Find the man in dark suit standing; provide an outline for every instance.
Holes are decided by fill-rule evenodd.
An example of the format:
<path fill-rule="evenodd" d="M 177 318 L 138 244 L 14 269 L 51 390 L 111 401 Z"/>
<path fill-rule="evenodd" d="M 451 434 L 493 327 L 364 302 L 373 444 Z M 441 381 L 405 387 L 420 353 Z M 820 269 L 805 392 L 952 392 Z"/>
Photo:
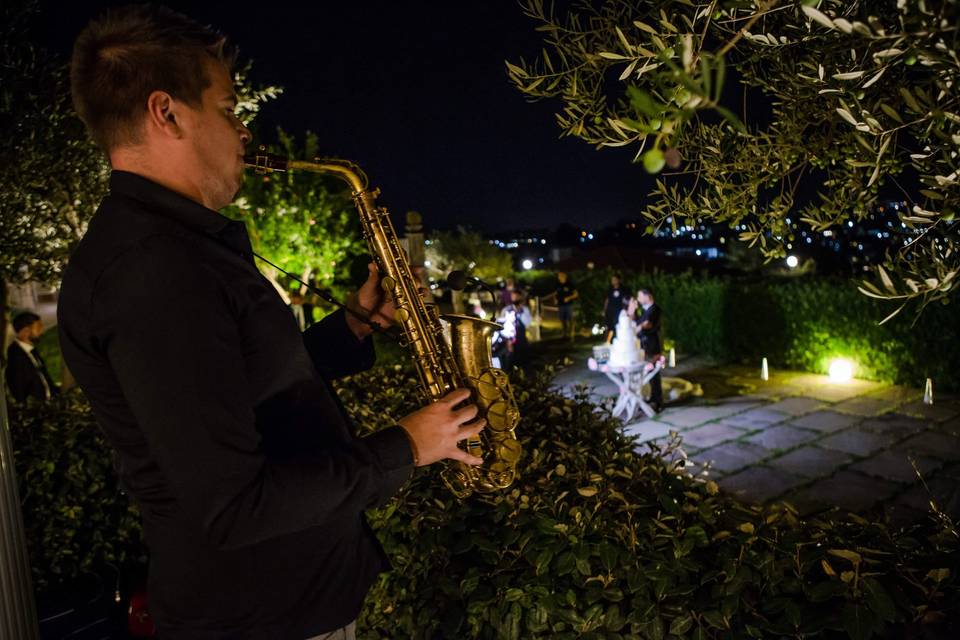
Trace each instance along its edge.
<path fill-rule="evenodd" d="M 58 393 L 57 388 L 48 372 L 45 364 L 34 344 L 43 333 L 43 324 L 39 315 L 29 311 L 16 314 L 12 323 L 16 338 L 9 346 L 7 354 L 8 361 L 6 375 L 9 390 L 14 400 L 21 403 L 30 397 L 45 401 Z"/>
<path fill-rule="evenodd" d="M 639 289 L 637 297 L 638 301 L 641 306 L 640 316 L 637 322 L 637 330 L 641 347 L 644 351 L 644 356 L 648 362 L 654 362 L 661 357 L 663 349 L 660 335 L 661 317 L 661 309 L 655 302 L 652 290 L 648 288 Z M 658 372 L 650 382 L 651 390 L 651 405 L 658 413 L 662 408 L 662 378 Z"/>

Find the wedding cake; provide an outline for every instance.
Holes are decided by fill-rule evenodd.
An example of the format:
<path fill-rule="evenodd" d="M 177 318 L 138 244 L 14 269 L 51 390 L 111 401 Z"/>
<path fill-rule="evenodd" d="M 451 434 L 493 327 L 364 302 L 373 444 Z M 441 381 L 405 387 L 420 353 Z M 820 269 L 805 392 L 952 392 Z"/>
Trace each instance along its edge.
<path fill-rule="evenodd" d="M 616 330 L 616 336 L 611 344 L 609 359 L 607 364 L 612 367 L 626 367 L 640 364 L 642 360 L 642 355 L 635 332 L 635 325 L 626 311 L 621 311 Z"/>

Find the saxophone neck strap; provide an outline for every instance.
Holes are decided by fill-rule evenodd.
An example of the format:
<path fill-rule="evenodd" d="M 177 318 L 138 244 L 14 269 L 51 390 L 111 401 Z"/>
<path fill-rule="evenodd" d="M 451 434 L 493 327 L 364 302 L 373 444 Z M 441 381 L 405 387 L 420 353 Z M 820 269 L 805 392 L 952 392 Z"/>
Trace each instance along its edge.
<path fill-rule="evenodd" d="M 389 328 L 384 328 L 378 323 L 370 319 L 370 317 L 350 307 L 337 299 L 327 290 L 316 287 L 306 282 L 264 257 L 253 251 L 252 255 L 285 275 L 300 284 L 323 300 L 350 314 L 372 329 L 374 332 L 383 334 L 395 340 L 399 340 L 399 337 Z"/>

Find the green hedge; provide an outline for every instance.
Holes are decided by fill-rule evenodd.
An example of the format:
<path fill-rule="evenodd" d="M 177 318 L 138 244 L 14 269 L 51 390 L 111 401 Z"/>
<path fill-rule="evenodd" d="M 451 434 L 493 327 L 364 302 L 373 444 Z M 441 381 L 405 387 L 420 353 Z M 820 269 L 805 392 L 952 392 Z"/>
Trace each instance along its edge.
<path fill-rule="evenodd" d="M 42 590 L 67 582 L 86 572 L 102 570 L 106 565 L 119 569 L 146 564 L 139 513 L 122 492 L 112 465 L 112 455 L 84 397 L 76 390 L 48 402 L 29 402 L 26 406 L 9 405 L 14 457 L 35 586 Z"/>
<path fill-rule="evenodd" d="M 798 637 L 803 634 L 868 638 L 886 631 L 903 635 L 915 621 L 933 622 L 943 632 L 958 619 L 960 557 L 956 529 L 948 521 L 931 522 L 905 531 L 890 531 L 879 519 L 803 520 L 784 506 L 763 510 L 745 506 L 719 493 L 715 483 L 693 479 L 655 453 L 638 453 L 617 422 L 583 398 L 565 398 L 549 387 L 555 371 L 546 366 L 533 377 L 515 376 L 515 391 L 523 417 L 518 429 L 525 451 L 516 485 L 504 493 L 461 501 L 453 499 L 437 478 L 438 468 L 421 469 L 390 505 L 371 514 L 372 523 L 395 567 L 373 587 L 357 626 L 362 638 L 683 638 Z M 13 432 L 34 572 L 47 585 L 104 562 L 125 565 L 141 560 L 137 516 L 116 486 L 108 452 L 83 403 L 75 397 L 69 402 L 33 407 L 14 416 Z M 409 367 L 383 366 L 338 385 L 344 404 L 364 430 L 381 427 L 386 416 L 400 417 L 416 407 L 416 379 Z"/>
<path fill-rule="evenodd" d="M 931 601 L 941 601 L 930 620 L 957 616 L 957 540 L 951 529 L 931 524 L 902 533 L 855 516 L 845 520 L 800 520 L 792 509 L 783 506 L 761 511 L 719 494 L 716 484 L 689 477 L 652 452 L 636 453 L 633 441 L 621 435 L 620 424 L 584 400 L 565 398 L 549 387 L 555 372 L 548 367 L 532 378 L 513 378 L 523 417 L 518 430 L 525 449 L 516 486 L 501 494 L 458 502 L 441 486 L 436 469 L 421 470 L 389 507 L 373 514 L 373 524 L 394 564 L 368 597 L 358 628 L 362 638 L 770 638 L 808 634 L 866 638 L 927 615 Z M 359 375 L 341 393 L 356 420 L 372 429 L 382 425 L 384 414 L 399 416 L 414 407 L 415 376 L 400 368 Z"/>
<path fill-rule="evenodd" d="M 771 366 L 825 373 L 832 358 L 846 357 L 855 363 L 857 377 L 920 387 L 929 376 L 939 390 L 960 392 L 960 305 L 930 305 L 919 317 L 906 311 L 884 325 L 878 324 L 891 310 L 889 306 L 860 294 L 852 282 L 809 277 L 756 280 L 691 275 L 626 273 L 623 279 L 632 292 L 641 286 L 652 287 L 664 313 L 664 336 L 685 353 L 707 354 L 721 361 L 732 361 L 757 365 L 766 356 Z M 581 317 L 590 323 L 599 321 L 610 272 L 594 271 L 573 274 L 581 295 Z"/>

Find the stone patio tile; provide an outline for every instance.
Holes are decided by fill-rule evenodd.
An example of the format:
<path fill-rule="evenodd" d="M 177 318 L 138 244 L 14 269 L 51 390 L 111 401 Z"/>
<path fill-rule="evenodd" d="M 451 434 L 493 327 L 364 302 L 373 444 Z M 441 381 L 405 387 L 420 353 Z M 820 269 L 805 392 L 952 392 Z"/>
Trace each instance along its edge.
<path fill-rule="evenodd" d="M 675 426 L 684 428 L 696 426 L 715 420 L 719 417 L 712 407 L 701 406 L 666 409 L 659 417 L 660 421 L 669 423 Z"/>
<path fill-rule="evenodd" d="M 800 515 L 805 517 L 815 513 L 828 509 L 832 506 L 827 504 L 821 497 L 804 489 L 792 490 L 778 499 L 779 501 L 788 502 L 797 510 Z"/>
<path fill-rule="evenodd" d="M 812 374 L 805 374 L 795 378 L 791 383 L 799 389 L 801 395 L 830 402 L 838 402 L 851 399 L 877 389 L 880 385 L 874 382 L 855 379 L 846 383 L 836 383 L 830 380 L 828 376 Z"/>
<path fill-rule="evenodd" d="M 900 487 L 897 483 L 870 477 L 854 472 L 842 470 L 830 478 L 822 479 L 784 499 L 791 502 L 791 496 L 796 504 L 810 508 L 817 504 L 823 507 L 838 507 L 846 511 L 864 512 L 881 500 L 888 498 Z"/>
<path fill-rule="evenodd" d="M 780 470 L 761 466 L 747 468 L 738 473 L 721 478 L 718 483 L 724 491 L 744 500 L 755 503 L 762 504 L 805 482 L 806 480 Z"/>
<path fill-rule="evenodd" d="M 824 407 L 824 403 L 818 400 L 806 397 L 792 397 L 767 406 L 766 409 L 786 413 L 793 416 L 800 416 L 815 411 Z"/>
<path fill-rule="evenodd" d="M 877 390 L 870 392 L 869 396 L 880 399 L 892 401 L 899 405 L 922 398 L 922 390 L 914 388 L 898 385 L 887 385 Z"/>
<path fill-rule="evenodd" d="M 846 428 L 860 421 L 862 417 L 839 413 L 832 411 L 817 411 L 795 419 L 787 423 L 792 426 L 815 430 L 824 433 L 832 433 Z"/>
<path fill-rule="evenodd" d="M 934 457 L 941 460 L 955 462 L 960 460 L 960 438 L 935 431 L 928 431 L 912 437 L 897 445 L 897 449 L 907 452 L 913 452 Z"/>
<path fill-rule="evenodd" d="M 806 444 L 821 436 L 817 433 L 785 425 L 776 425 L 764 429 L 746 438 L 745 441 L 758 445 L 770 450 L 786 450 L 794 448 L 802 444 Z"/>
<path fill-rule="evenodd" d="M 625 426 L 623 430 L 624 434 L 630 436 L 638 436 L 638 443 L 658 439 L 668 436 L 670 431 L 677 431 L 676 427 L 668 424 L 650 420 L 642 420 Z"/>
<path fill-rule="evenodd" d="M 894 440 L 892 436 L 871 433 L 857 429 L 850 429 L 826 437 L 818 441 L 818 445 L 825 448 L 841 451 L 859 456 L 867 456 L 890 445 Z"/>
<path fill-rule="evenodd" d="M 768 403 L 754 400 L 734 401 L 720 401 L 715 403 L 698 405 L 701 408 L 710 409 L 713 414 L 718 418 L 724 418 L 741 413 L 763 406 Z"/>
<path fill-rule="evenodd" d="M 896 502 L 924 512 L 931 512 L 930 501 L 934 500 L 940 510 L 955 518 L 960 517 L 960 486 L 954 479 L 938 476 L 926 482 L 926 488 L 921 484 L 917 484 L 898 497 Z"/>
<path fill-rule="evenodd" d="M 893 401 L 867 396 L 859 396 L 834 405 L 833 409 L 838 412 L 867 417 L 876 416 L 894 410 L 899 403 Z"/>
<path fill-rule="evenodd" d="M 778 384 L 770 382 L 756 381 L 756 386 L 752 391 L 753 394 L 764 398 L 781 398 L 790 396 L 796 394 L 797 390 L 796 388 L 786 384 Z"/>
<path fill-rule="evenodd" d="M 769 466 L 787 471 L 794 474 L 811 478 L 830 476 L 840 467 L 853 460 L 850 456 L 842 452 L 825 449 L 814 446 L 805 446 L 766 461 Z"/>
<path fill-rule="evenodd" d="M 920 419 L 895 413 L 892 413 L 874 418 L 869 418 L 860 423 L 859 428 L 877 433 L 889 434 L 895 438 L 900 439 L 926 430 L 931 424 L 926 420 Z"/>
<path fill-rule="evenodd" d="M 942 466 L 942 462 L 927 457 L 923 457 L 910 456 L 908 453 L 898 448 L 883 451 L 868 459 L 854 464 L 850 468 L 872 476 L 880 477 L 885 479 L 903 483 L 911 483 L 919 480 L 910 460 L 912 457 L 920 472 L 926 478 L 930 472 Z"/>
<path fill-rule="evenodd" d="M 748 465 L 755 464 L 771 455 L 770 451 L 754 444 L 748 443 L 731 442 L 701 451 L 691 457 L 698 462 L 710 462 L 712 468 L 725 473 L 736 471 Z"/>
<path fill-rule="evenodd" d="M 935 423 L 938 430 L 949 435 L 960 436 L 960 418 L 956 418 L 946 422 L 940 423 Z"/>
<path fill-rule="evenodd" d="M 949 401 L 937 401 L 932 405 L 928 405 L 920 401 L 915 401 L 901 406 L 899 412 L 909 415 L 938 422 L 943 422 L 960 415 L 960 407 Z"/>
<path fill-rule="evenodd" d="M 925 511 L 919 510 L 904 504 L 895 501 L 884 505 L 883 510 L 891 526 L 895 528 L 901 528 L 922 522 L 929 517 Z"/>
<path fill-rule="evenodd" d="M 938 477 L 942 477 L 951 478 L 960 484 L 960 463 L 949 463 L 938 472 Z"/>
<path fill-rule="evenodd" d="M 761 407 L 727 417 L 722 420 L 723 423 L 731 426 L 749 431 L 757 430 L 790 418 L 790 415 L 779 411 L 773 411 L 766 407 Z"/>
<path fill-rule="evenodd" d="M 745 432 L 732 426 L 721 423 L 712 423 L 683 432 L 682 435 L 684 444 L 703 449 L 711 447 L 726 441 L 735 439 L 743 436 Z"/>

